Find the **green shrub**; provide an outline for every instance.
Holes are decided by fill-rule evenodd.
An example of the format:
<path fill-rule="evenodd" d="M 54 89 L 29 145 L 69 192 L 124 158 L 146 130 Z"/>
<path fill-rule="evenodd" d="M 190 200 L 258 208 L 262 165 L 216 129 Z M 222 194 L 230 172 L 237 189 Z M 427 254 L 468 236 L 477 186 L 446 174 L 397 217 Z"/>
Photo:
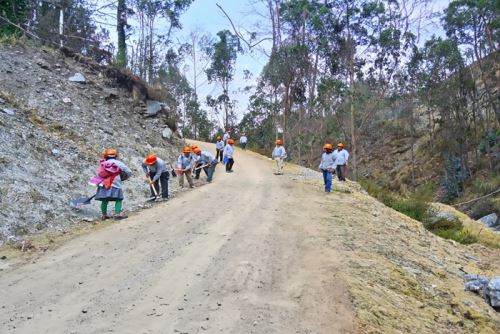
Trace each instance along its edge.
<path fill-rule="evenodd" d="M 471 235 L 469 231 L 463 229 L 463 225 L 460 221 L 456 220 L 443 219 L 439 219 L 439 220 L 430 224 L 426 224 L 427 229 L 431 231 L 434 234 L 446 239 L 450 239 L 458 242 L 464 244 L 471 244 L 477 242 L 477 236 Z"/>
<path fill-rule="evenodd" d="M 359 182 L 367 192 L 387 206 L 423 223 L 425 228 L 434 234 L 446 239 L 451 239 L 463 244 L 469 244 L 477 242 L 477 238 L 464 229 L 462 223 L 457 219 L 451 220 L 443 218 L 437 220 L 433 220 L 431 206 L 428 204 L 432 197 L 432 186 L 426 185 L 420 187 L 408 198 L 403 198 L 394 194 L 380 186 L 371 180 L 364 179 Z"/>

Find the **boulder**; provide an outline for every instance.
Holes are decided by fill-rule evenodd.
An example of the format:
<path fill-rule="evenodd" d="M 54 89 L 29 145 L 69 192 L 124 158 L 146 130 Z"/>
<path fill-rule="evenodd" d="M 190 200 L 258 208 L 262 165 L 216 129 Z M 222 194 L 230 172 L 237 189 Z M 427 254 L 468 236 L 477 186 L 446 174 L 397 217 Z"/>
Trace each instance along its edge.
<path fill-rule="evenodd" d="M 458 217 L 452 213 L 443 211 L 439 211 L 441 212 L 436 212 L 434 215 L 434 221 L 437 221 L 443 219 L 450 220 L 448 221 L 453 221 L 458 220 Z"/>
<path fill-rule="evenodd" d="M 166 127 L 162 132 L 162 137 L 169 140 L 170 139 L 171 139 L 173 132 L 169 127 Z"/>
<path fill-rule="evenodd" d="M 1 110 L 8 115 L 12 116 L 15 115 L 15 114 L 14 110 L 7 108 L 2 108 Z"/>
<path fill-rule="evenodd" d="M 490 280 L 485 289 L 484 294 L 485 300 L 486 300 L 488 304 L 495 308 L 500 307 L 500 277 L 495 277 Z"/>
<path fill-rule="evenodd" d="M 71 82 L 85 83 L 86 81 L 85 77 L 80 73 L 76 72 L 78 73 L 76 73 L 68 79 Z"/>
<path fill-rule="evenodd" d="M 54 148 L 54 149 L 51 150 L 52 155 L 56 157 L 58 157 L 62 156 L 62 154 L 60 150 Z"/>
<path fill-rule="evenodd" d="M 147 116 L 156 116 L 162 108 L 161 103 L 157 101 L 151 100 L 147 100 L 146 105 L 146 110 Z"/>
<path fill-rule="evenodd" d="M 485 288 L 489 282 L 489 280 L 487 277 L 475 274 L 467 274 L 464 276 L 465 290 L 467 291 L 471 291 L 479 293 L 480 291 L 485 289 Z"/>
<path fill-rule="evenodd" d="M 494 227 L 498 225 L 500 225 L 498 221 L 498 217 L 496 213 L 492 213 L 490 214 L 485 216 L 479 219 L 479 223 L 480 222 L 488 226 L 489 227 Z"/>

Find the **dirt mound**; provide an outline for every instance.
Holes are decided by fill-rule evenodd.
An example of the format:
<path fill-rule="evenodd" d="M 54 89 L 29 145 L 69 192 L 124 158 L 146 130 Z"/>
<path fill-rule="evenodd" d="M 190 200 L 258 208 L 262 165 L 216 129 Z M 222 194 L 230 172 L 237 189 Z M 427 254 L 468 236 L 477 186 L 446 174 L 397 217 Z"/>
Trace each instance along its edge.
<path fill-rule="evenodd" d="M 162 130 L 166 128 L 167 116 L 145 118 L 144 87 L 133 82 L 128 86 L 109 73 L 117 73 L 106 68 L 89 64 L 74 56 L 68 57 L 56 50 L 0 46 L 0 244 L 7 240 L 19 238 L 26 234 L 47 229 L 61 229 L 85 216 L 96 216 L 97 206 L 87 208 L 82 212 L 72 211 L 67 204 L 70 198 L 93 193 L 94 189 L 86 185 L 95 170 L 97 160 L 103 149 L 113 146 L 120 151 L 122 160 L 134 170 L 135 176 L 125 186 L 125 205 L 129 208 L 143 203 L 147 188 L 140 171 L 140 161 L 146 153 L 155 152 L 168 161 L 173 161 L 179 140 L 175 138 L 167 140 L 162 137 Z"/>

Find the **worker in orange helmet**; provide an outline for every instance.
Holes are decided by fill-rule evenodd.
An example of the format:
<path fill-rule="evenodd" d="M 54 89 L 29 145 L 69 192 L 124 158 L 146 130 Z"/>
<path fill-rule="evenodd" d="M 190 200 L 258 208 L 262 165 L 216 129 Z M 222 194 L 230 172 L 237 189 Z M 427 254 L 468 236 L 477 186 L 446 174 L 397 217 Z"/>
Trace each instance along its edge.
<path fill-rule="evenodd" d="M 179 185 L 182 189 L 184 185 L 184 175 L 189 183 L 189 187 L 194 188 L 193 181 L 191 176 L 191 172 L 195 163 L 195 160 L 191 154 L 191 149 L 187 146 L 183 148 L 183 153 L 178 157 L 177 166 L 176 170 L 179 177 Z"/>
<path fill-rule="evenodd" d="M 337 146 L 337 148 L 334 152 L 336 155 L 336 162 L 335 160 L 337 174 L 339 181 L 345 182 L 346 178 L 347 168 L 348 163 L 349 155 L 348 151 L 344 148 L 344 144 L 340 142 Z"/>
<path fill-rule="evenodd" d="M 196 148 L 193 153 L 199 156 L 198 163 L 198 167 L 197 167 L 200 172 L 202 167 L 205 172 L 207 176 L 207 182 L 211 184 L 212 181 L 216 166 L 218 164 L 218 160 L 211 153 L 207 151 L 203 151 L 199 148 Z"/>
<path fill-rule="evenodd" d="M 231 130 L 227 130 L 224 134 L 223 136 L 223 140 L 225 144 L 227 144 L 227 140 L 230 139 L 231 135 Z"/>
<path fill-rule="evenodd" d="M 111 201 L 115 202 L 113 219 L 117 220 L 124 219 L 128 217 L 122 213 L 124 194 L 122 188 L 122 181 L 132 176 L 131 170 L 122 162 L 118 158 L 119 155 L 117 149 L 108 149 L 104 151 L 97 174 L 91 181 L 91 182 L 96 179 L 100 180 L 94 183 L 98 187 L 95 197 L 96 200 L 101 201 L 102 220 L 111 218 L 107 211 L 109 202 Z"/>
<path fill-rule="evenodd" d="M 275 141 L 276 145 L 272 152 L 272 159 L 276 161 L 277 169 L 275 173 L 273 174 L 278 175 L 283 175 L 283 168 L 284 160 L 287 156 L 286 150 L 283 146 L 283 140 L 279 139 Z"/>
<path fill-rule="evenodd" d="M 234 164 L 234 156 L 233 158 L 234 152 L 234 148 L 233 146 L 235 142 L 232 138 L 227 139 L 227 144 L 224 148 L 223 155 L 224 155 L 223 162 L 226 166 L 226 171 L 227 173 L 231 173 L 233 172 L 232 168 Z"/>
<path fill-rule="evenodd" d="M 221 163 L 223 160 L 223 150 L 225 145 L 223 140 L 221 136 L 217 136 L 216 141 L 216 159 L 220 160 Z"/>
<path fill-rule="evenodd" d="M 170 175 L 165 162 L 154 154 L 148 154 L 142 163 L 142 168 L 146 175 L 150 186 L 151 198 L 153 200 L 157 199 L 158 196 L 161 196 L 161 199 L 165 200 L 169 198 L 168 191 L 168 183 Z M 159 189 L 161 184 L 161 190 Z"/>
<path fill-rule="evenodd" d="M 327 142 L 323 147 L 323 152 L 320 163 L 319 168 L 322 173 L 325 187 L 325 192 L 330 193 L 331 191 L 333 177 L 333 173 L 335 173 L 335 169 L 336 167 L 335 163 L 336 159 L 336 155 L 333 152 L 333 145 Z"/>

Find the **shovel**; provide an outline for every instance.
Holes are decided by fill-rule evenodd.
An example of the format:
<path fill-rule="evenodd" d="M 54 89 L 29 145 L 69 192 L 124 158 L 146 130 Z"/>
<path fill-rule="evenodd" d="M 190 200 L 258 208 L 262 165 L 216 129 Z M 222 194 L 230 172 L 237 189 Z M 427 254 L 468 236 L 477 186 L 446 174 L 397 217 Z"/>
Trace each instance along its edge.
<path fill-rule="evenodd" d="M 93 196 L 89 197 L 80 197 L 76 199 L 70 200 L 70 206 L 76 208 L 78 208 L 84 205 L 87 205 L 91 203 L 91 201 L 96 195 L 94 194 Z"/>
<path fill-rule="evenodd" d="M 206 167 L 210 166 L 210 164 L 207 164 L 200 166 L 193 169 L 193 171 L 195 171 Z"/>
<path fill-rule="evenodd" d="M 154 183 L 152 181 L 151 177 L 149 175 L 149 167 L 148 170 L 148 179 L 150 183 L 151 188 L 152 188 L 154 193 L 154 197 L 149 200 L 150 201 L 155 201 L 159 196 L 159 195 Z"/>

